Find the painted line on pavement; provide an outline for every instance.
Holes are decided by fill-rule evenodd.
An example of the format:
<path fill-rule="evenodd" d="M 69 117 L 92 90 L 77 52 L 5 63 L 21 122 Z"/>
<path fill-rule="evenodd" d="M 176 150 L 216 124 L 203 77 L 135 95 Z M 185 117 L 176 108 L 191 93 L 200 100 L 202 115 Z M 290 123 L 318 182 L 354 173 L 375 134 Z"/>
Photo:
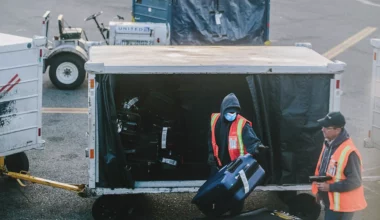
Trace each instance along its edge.
<path fill-rule="evenodd" d="M 380 176 L 363 176 L 362 179 L 362 181 L 371 182 L 373 182 L 380 181 Z"/>
<path fill-rule="evenodd" d="M 368 5 L 379 7 L 380 7 L 380 4 L 371 2 L 372 1 L 366 0 L 357 0 L 357 1 L 362 3 Z"/>
<path fill-rule="evenodd" d="M 369 169 L 364 169 L 363 173 L 364 172 L 365 172 L 378 169 L 380 168 L 380 166 L 374 166 L 376 167 L 367 168 Z"/>
<path fill-rule="evenodd" d="M 42 113 L 59 114 L 88 114 L 88 109 L 86 108 L 42 108 Z"/>
<path fill-rule="evenodd" d="M 340 44 L 331 49 L 322 55 L 329 59 L 331 59 L 335 57 L 354 45 L 377 30 L 377 28 L 373 27 L 366 27 L 364 29 L 352 36 L 347 39 Z"/>
<path fill-rule="evenodd" d="M 363 185 L 364 188 L 369 191 L 379 196 L 380 196 L 380 194 L 376 191 L 372 189 L 367 186 Z"/>

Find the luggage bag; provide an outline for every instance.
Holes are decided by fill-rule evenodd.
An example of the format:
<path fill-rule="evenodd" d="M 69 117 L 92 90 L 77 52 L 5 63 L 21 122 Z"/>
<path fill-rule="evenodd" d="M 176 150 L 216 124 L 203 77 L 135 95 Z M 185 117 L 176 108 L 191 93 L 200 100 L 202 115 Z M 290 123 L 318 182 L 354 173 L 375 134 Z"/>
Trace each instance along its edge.
<path fill-rule="evenodd" d="M 234 161 L 220 169 L 215 175 L 210 177 L 200 188 L 192 201 L 206 216 L 220 216 L 234 208 L 245 199 L 263 179 L 265 172 L 261 166 L 257 162 L 250 154 L 245 154 L 247 155 L 241 156 Z"/>

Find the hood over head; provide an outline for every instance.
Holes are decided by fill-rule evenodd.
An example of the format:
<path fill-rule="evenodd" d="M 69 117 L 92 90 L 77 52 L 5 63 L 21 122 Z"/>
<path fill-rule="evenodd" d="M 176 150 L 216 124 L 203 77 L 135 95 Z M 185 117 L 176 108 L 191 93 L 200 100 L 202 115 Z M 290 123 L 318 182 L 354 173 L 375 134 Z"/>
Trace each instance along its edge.
<path fill-rule="evenodd" d="M 230 93 L 224 98 L 221 104 L 220 112 L 222 116 L 223 115 L 228 112 L 235 112 L 240 113 L 241 108 L 240 105 L 239 101 L 234 93 Z"/>

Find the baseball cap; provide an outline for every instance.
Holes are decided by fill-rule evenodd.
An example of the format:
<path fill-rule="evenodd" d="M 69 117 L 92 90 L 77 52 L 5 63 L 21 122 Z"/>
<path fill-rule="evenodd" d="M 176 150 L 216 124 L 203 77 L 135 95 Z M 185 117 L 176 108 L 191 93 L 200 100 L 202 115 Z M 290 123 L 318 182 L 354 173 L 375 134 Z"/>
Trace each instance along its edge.
<path fill-rule="evenodd" d="M 346 122 L 345 119 L 345 117 L 339 112 L 329 112 L 325 117 L 318 120 L 318 123 L 323 127 L 331 127 L 329 126 L 338 127 L 344 127 Z"/>

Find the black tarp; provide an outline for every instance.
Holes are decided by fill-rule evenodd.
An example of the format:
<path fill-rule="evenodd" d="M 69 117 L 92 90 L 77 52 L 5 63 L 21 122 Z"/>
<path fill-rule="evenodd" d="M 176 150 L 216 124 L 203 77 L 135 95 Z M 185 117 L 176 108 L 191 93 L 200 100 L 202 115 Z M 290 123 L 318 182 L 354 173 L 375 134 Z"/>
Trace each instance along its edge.
<path fill-rule="evenodd" d="M 212 44 L 219 45 L 262 45 L 264 42 L 265 26 L 266 28 L 265 15 L 266 7 L 265 0 L 217 0 L 213 1 L 207 0 L 189 0 L 187 1 L 177 1 L 173 3 L 172 20 L 171 43 L 178 45 L 208 45 Z"/>
<path fill-rule="evenodd" d="M 168 22 L 171 26 L 171 44 L 177 45 L 263 45 L 266 40 L 269 40 L 269 0 L 188 0 L 184 1 L 180 0 L 141 0 L 133 2 L 133 10 L 134 16 L 138 22 Z"/>
<path fill-rule="evenodd" d="M 327 75 L 289 75 L 255 75 L 247 78 L 255 105 L 253 119 L 256 123 L 254 127 L 265 142 L 269 144 L 271 148 L 269 155 L 271 158 L 271 166 L 273 173 L 271 182 L 278 184 L 309 183 L 308 177 L 313 174 L 323 142 L 323 136 L 317 120 L 327 114 L 329 109 L 330 83 L 331 76 Z"/>
<path fill-rule="evenodd" d="M 109 75 L 98 75 L 96 79 L 100 85 L 97 88 L 97 112 L 98 120 L 97 125 L 98 129 L 99 149 L 99 162 L 100 164 L 99 169 L 100 177 L 99 186 L 114 188 L 121 187 L 125 187 L 134 188 L 134 181 L 128 168 L 121 143 L 120 137 L 117 132 L 117 126 L 116 121 L 117 117 L 115 100 L 109 77 Z"/>
<path fill-rule="evenodd" d="M 238 98 L 242 107 L 242 115 L 252 121 L 254 130 L 265 145 L 271 147 L 257 158 L 259 162 L 266 171 L 266 183 L 282 184 L 309 183 L 308 176 L 313 174 L 323 142 L 323 136 L 317 120 L 327 114 L 329 109 L 330 81 L 332 75 L 314 74 L 290 74 L 278 75 L 272 74 L 250 75 L 234 74 L 202 75 L 191 74 L 181 75 L 135 75 L 114 75 L 116 79 L 115 96 L 124 97 L 134 97 L 142 95 L 146 89 L 152 89 L 157 92 L 172 94 L 172 98 L 180 101 L 184 112 L 182 112 L 186 125 L 185 132 L 186 136 L 181 145 L 185 163 L 189 169 L 179 172 L 184 180 L 189 179 L 201 179 L 207 177 L 204 169 L 207 161 L 207 140 L 211 113 L 219 111 L 221 102 L 225 95 L 234 92 Z M 100 108 L 99 120 L 101 121 L 99 131 L 100 145 L 103 170 L 106 174 L 102 179 L 109 183 L 114 182 L 113 186 L 128 182 L 124 168 L 127 162 L 120 154 L 121 148 L 115 122 L 115 101 L 112 101 L 114 97 L 106 77 L 98 89 L 98 101 Z M 112 157 L 111 163 L 107 162 Z"/>

